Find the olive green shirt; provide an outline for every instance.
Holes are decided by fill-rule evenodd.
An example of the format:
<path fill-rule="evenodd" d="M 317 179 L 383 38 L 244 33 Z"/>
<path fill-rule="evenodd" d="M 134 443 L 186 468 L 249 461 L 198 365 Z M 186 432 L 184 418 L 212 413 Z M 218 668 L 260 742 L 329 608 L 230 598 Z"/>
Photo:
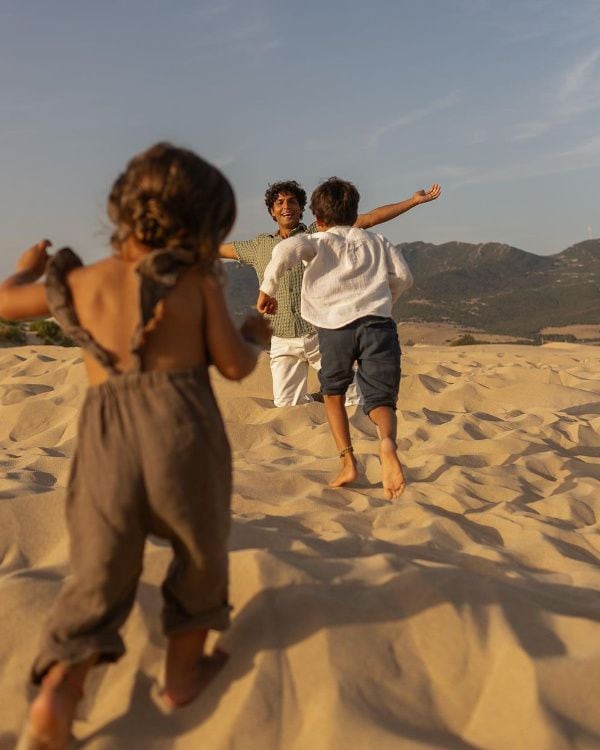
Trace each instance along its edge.
<path fill-rule="evenodd" d="M 300 263 L 282 276 L 276 296 L 278 307 L 277 313 L 269 317 L 273 330 L 274 335 L 283 338 L 293 338 L 303 336 L 314 332 L 314 328 L 301 317 L 301 293 L 304 269 L 304 265 Z M 259 234 L 255 239 L 232 242 L 240 262 L 252 266 L 256 271 L 259 281 L 259 286 L 262 282 L 265 270 L 271 258 L 274 247 L 284 239 L 277 233 L 274 234 Z M 315 222 L 308 227 L 301 223 L 290 233 L 290 237 L 302 232 L 314 233 L 318 231 Z"/>

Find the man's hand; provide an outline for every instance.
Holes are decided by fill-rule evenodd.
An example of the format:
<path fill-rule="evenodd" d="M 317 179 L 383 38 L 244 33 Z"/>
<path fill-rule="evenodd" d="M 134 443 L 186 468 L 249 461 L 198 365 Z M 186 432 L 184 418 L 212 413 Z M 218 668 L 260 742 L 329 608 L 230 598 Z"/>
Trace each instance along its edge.
<path fill-rule="evenodd" d="M 250 314 L 245 319 L 240 329 L 240 333 L 245 340 L 251 343 L 256 344 L 265 348 L 270 344 L 272 329 L 268 321 L 260 315 Z"/>
<path fill-rule="evenodd" d="M 49 258 L 47 248 L 51 246 L 51 241 L 45 239 L 40 241 L 23 253 L 17 262 L 16 268 L 17 272 L 26 272 L 31 281 L 37 279 L 43 275 Z"/>
<path fill-rule="evenodd" d="M 263 314 L 269 314 L 274 315 L 277 311 L 277 300 L 273 297 L 271 297 L 262 291 L 260 291 L 257 301 L 256 307 L 259 312 Z"/>
<path fill-rule="evenodd" d="M 428 191 L 422 190 L 415 192 L 413 196 L 413 201 L 417 204 L 425 203 L 434 200 L 438 198 L 441 193 L 441 189 L 440 185 L 436 183 L 431 186 Z"/>

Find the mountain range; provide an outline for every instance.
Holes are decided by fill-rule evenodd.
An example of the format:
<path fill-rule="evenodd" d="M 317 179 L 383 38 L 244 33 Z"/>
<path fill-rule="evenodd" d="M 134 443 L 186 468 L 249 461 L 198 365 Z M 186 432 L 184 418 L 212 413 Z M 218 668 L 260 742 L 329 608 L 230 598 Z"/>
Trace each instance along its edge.
<path fill-rule="evenodd" d="M 581 324 L 600 324 L 600 238 L 579 242 L 555 255 L 541 256 L 504 244 L 496 243 L 472 244 L 454 241 L 438 245 L 421 242 L 402 243 L 398 245 L 413 274 L 414 284 L 394 306 L 394 318 L 399 321 L 428 322 L 449 322 L 487 332 L 531 337 L 545 327 Z M 231 263 L 226 265 L 229 278 L 228 295 L 233 313 L 239 318 L 255 303 L 258 287 L 254 269 Z"/>
<path fill-rule="evenodd" d="M 420 242 L 398 244 L 414 277 L 414 286 L 401 297 L 395 307 L 395 317 L 400 320 L 441 322 L 446 321 L 490 332 L 529 336 L 548 326 L 600 323 L 600 238 L 579 242 L 555 255 L 541 256 L 504 244 L 495 243 L 473 244 L 454 242 L 437 245 Z"/>

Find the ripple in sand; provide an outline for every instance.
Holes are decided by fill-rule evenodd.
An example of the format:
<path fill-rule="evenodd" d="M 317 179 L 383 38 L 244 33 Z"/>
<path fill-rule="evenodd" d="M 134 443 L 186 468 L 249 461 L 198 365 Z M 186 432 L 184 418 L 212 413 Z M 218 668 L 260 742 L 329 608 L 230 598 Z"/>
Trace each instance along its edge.
<path fill-rule="evenodd" d="M 16 423 L 9 434 L 10 439 L 16 442 L 28 440 L 36 436 L 40 443 L 50 445 L 56 444 L 64 434 L 66 422 L 74 419 L 74 410 L 56 406 L 46 401 L 41 401 L 34 404 L 25 403 Z"/>
<path fill-rule="evenodd" d="M 28 397 L 50 392 L 54 390 L 54 386 L 41 384 L 23 384 L 18 384 L 0 386 L 0 404 L 7 405 L 15 404 L 19 403 Z"/>

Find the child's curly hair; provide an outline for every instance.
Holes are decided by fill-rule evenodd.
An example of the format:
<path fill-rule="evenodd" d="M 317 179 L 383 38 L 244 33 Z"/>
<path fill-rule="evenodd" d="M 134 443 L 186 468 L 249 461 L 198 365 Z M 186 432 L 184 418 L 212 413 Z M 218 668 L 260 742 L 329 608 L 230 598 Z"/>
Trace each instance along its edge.
<path fill-rule="evenodd" d="M 114 249 L 119 251 L 122 242 L 131 235 L 145 246 L 154 249 L 170 249 L 181 248 L 191 250 L 197 254 L 198 264 L 207 269 L 211 268 L 218 254 L 218 247 L 231 228 L 236 214 L 235 197 L 230 183 L 218 169 L 189 150 L 161 142 L 132 158 L 124 171 L 113 184 L 108 200 L 108 216 L 116 228 L 111 238 Z"/>

